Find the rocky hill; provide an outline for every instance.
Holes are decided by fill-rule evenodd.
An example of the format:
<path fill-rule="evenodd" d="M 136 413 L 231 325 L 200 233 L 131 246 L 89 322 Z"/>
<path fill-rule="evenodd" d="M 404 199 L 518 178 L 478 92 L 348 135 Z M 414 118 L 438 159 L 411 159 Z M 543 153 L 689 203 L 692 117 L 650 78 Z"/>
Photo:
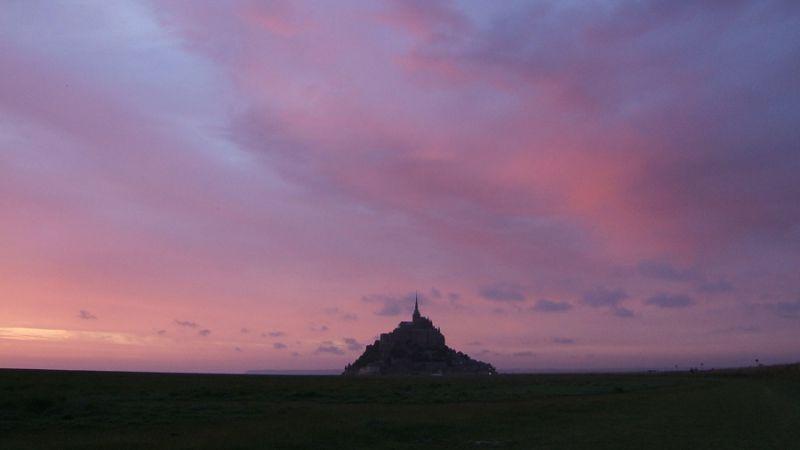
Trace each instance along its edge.
<path fill-rule="evenodd" d="M 419 312 L 418 303 L 415 303 L 415 309 L 411 321 L 401 322 L 392 332 L 381 334 L 380 339 L 367 346 L 363 354 L 355 361 L 346 367 L 343 375 L 443 375 L 458 374 L 491 375 L 496 373 L 495 368 L 490 364 L 472 359 L 467 355 L 446 346 L 444 337 L 428 318 L 421 316 Z"/>

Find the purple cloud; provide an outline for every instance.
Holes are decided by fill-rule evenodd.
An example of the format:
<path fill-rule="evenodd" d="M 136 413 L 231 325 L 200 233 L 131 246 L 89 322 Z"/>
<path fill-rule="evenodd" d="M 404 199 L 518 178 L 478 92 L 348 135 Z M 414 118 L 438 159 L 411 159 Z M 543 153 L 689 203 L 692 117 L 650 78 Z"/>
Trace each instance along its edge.
<path fill-rule="evenodd" d="M 720 280 L 712 282 L 704 282 L 697 286 L 697 291 L 700 292 L 709 294 L 720 293 L 727 293 L 732 292 L 736 289 L 733 284 L 725 280 Z"/>
<path fill-rule="evenodd" d="M 505 302 L 506 301 L 517 302 L 527 300 L 522 287 L 517 283 L 499 282 L 480 288 L 479 293 L 482 297 L 488 300 Z"/>
<path fill-rule="evenodd" d="M 415 298 L 419 298 L 421 302 L 425 303 L 427 299 L 424 295 L 412 293 L 402 296 L 397 296 L 377 294 L 363 296 L 362 301 L 366 303 L 372 303 L 380 305 L 379 309 L 373 312 L 375 315 L 384 316 L 397 316 L 403 314 L 410 314 L 414 305 Z"/>
<path fill-rule="evenodd" d="M 98 318 L 87 310 L 80 310 L 78 316 L 80 319 L 87 320 L 95 320 Z"/>
<path fill-rule="evenodd" d="M 599 287 L 592 290 L 585 292 L 583 296 L 583 303 L 591 307 L 613 307 L 618 306 L 621 301 L 628 298 L 628 294 L 622 289 L 613 289 L 613 290 L 602 287 Z"/>
<path fill-rule="evenodd" d="M 343 321 L 353 321 L 358 319 L 358 317 L 355 313 L 346 312 L 337 307 L 329 307 L 322 310 L 328 315 L 335 316 L 339 319 Z"/>
<path fill-rule="evenodd" d="M 650 297 L 645 300 L 645 304 L 656 306 L 660 308 L 684 308 L 696 304 L 695 300 L 687 295 L 683 294 L 675 294 L 661 293 Z"/>
<path fill-rule="evenodd" d="M 649 260 L 640 262 L 638 266 L 638 270 L 640 274 L 647 277 L 669 281 L 677 281 L 679 282 L 694 281 L 702 279 L 702 275 L 694 268 L 677 268 L 670 264 L 663 261 Z"/>
<path fill-rule="evenodd" d="M 800 300 L 793 301 L 770 303 L 765 305 L 766 309 L 780 317 L 784 318 L 795 319 L 800 318 Z"/>
<path fill-rule="evenodd" d="M 342 349 L 335 345 L 330 341 L 326 341 L 319 345 L 315 352 L 316 353 L 324 353 L 336 355 L 342 355 L 346 353 Z"/>
<path fill-rule="evenodd" d="M 571 303 L 565 302 L 553 301 L 545 299 L 539 299 L 536 303 L 531 309 L 532 311 L 549 313 L 554 312 L 562 312 L 569 311 L 572 307 Z"/>
<path fill-rule="evenodd" d="M 361 350 L 364 346 L 358 342 L 358 341 L 353 338 L 343 338 L 344 342 L 348 350 L 352 351 L 356 351 Z"/>
<path fill-rule="evenodd" d="M 627 308 L 619 306 L 615 306 L 611 308 L 612 315 L 623 318 L 630 318 L 635 317 L 635 312 Z"/>

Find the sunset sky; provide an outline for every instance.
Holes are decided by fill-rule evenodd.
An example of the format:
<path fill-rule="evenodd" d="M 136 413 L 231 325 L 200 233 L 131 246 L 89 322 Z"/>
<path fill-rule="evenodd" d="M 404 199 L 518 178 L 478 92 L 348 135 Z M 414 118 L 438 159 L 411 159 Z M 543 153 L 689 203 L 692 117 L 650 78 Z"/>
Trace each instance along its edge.
<path fill-rule="evenodd" d="M 441 328 L 450 346 L 505 370 L 579 370 L 725 366 L 800 361 L 800 1 L 548 1 L 151 1 L 5 1 L 0 8 L 0 367 L 168 371 L 239 372 L 255 369 L 341 369 L 378 336 L 409 316 L 418 290 L 422 312 Z"/>

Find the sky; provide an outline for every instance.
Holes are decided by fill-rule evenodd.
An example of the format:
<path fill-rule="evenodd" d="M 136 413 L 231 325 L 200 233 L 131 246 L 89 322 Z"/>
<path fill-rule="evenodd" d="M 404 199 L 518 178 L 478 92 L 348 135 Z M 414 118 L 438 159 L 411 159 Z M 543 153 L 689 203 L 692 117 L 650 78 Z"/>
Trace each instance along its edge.
<path fill-rule="evenodd" d="M 408 319 L 417 292 L 422 313 L 439 325 L 450 346 L 505 370 L 583 370 L 729 366 L 800 361 L 800 3 L 792 0 L 672 1 L 431 1 L 172 1 L 114 0 L 110 1 L 10 1 L 0 8 L 0 367 L 201 372 L 341 369 L 381 333 Z"/>

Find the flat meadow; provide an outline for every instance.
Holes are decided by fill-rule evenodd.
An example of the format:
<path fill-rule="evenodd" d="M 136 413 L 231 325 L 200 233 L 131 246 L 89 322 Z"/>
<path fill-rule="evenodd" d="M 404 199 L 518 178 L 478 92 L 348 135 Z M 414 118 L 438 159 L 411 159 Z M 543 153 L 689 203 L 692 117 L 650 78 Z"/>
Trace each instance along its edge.
<path fill-rule="evenodd" d="M 167 448 L 221 449 L 274 448 L 301 449 L 377 449 L 474 448 L 531 449 L 688 449 L 800 449 L 800 364 L 759 368 L 692 373 L 498 375 L 493 377 L 433 377 L 349 378 L 333 376 L 280 376 L 177 374 L 11 370 L 0 370 L 0 449 Z"/>

